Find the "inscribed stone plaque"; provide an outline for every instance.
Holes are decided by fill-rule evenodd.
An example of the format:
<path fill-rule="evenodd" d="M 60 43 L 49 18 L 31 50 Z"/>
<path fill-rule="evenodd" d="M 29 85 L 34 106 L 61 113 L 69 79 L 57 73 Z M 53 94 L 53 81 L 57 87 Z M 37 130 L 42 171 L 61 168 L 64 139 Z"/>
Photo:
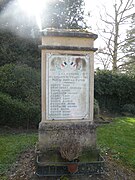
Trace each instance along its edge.
<path fill-rule="evenodd" d="M 46 115 L 48 120 L 52 120 L 77 119 L 88 119 L 89 117 L 89 63 L 89 56 L 87 55 L 79 55 L 61 54 L 57 54 L 47 53 L 46 56 L 46 87 Z"/>

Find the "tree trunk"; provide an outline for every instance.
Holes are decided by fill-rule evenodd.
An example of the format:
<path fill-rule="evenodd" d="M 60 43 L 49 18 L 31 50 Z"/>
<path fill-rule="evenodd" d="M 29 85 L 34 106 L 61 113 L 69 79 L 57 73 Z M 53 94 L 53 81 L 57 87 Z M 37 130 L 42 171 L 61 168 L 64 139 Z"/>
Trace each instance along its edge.
<path fill-rule="evenodd" d="M 114 44 L 113 57 L 112 62 L 113 60 L 113 67 L 112 68 L 114 72 L 116 72 L 118 68 L 117 65 L 117 55 L 118 51 L 117 53 L 118 49 L 118 43 L 119 29 L 118 15 L 116 3 L 115 5 L 115 29 L 114 40 Z"/>

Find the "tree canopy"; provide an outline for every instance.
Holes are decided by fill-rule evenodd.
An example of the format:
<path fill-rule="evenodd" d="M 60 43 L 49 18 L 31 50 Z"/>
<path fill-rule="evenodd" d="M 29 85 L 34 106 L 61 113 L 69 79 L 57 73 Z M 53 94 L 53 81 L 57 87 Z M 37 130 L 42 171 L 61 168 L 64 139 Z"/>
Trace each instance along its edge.
<path fill-rule="evenodd" d="M 0 20 L 1 28 L 9 29 L 17 34 L 25 36 L 30 36 L 30 34 L 38 35 L 38 29 L 51 28 L 58 28 L 69 29 L 67 28 L 76 29 L 85 28 L 87 27 L 85 22 L 84 13 L 84 4 L 85 6 L 84 0 L 60 0 L 46 1 L 41 10 L 41 12 L 36 12 L 32 14 L 34 15 L 27 15 L 30 13 L 26 12 L 24 7 L 23 11 L 20 6 L 18 1 L 7 0 L 3 0 L 0 4 L 1 14 L 1 16 Z M 41 26 L 43 27 L 38 27 Z"/>
<path fill-rule="evenodd" d="M 131 27 L 128 31 L 127 29 L 127 36 L 126 41 L 123 47 L 123 51 L 126 55 L 126 61 L 123 68 L 128 72 L 131 73 L 131 72 L 134 73 L 135 71 L 135 13 L 131 16 L 132 20 L 131 23 L 132 21 Z"/>
<path fill-rule="evenodd" d="M 12 63 L 19 64 L 26 64 L 31 67 L 35 68 L 39 68 L 40 66 L 40 62 L 38 48 L 38 39 L 27 38 L 27 39 L 20 37 L 8 31 L 2 30 L 0 32 L 0 66 L 2 66 L 6 64 Z"/>
<path fill-rule="evenodd" d="M 84 28 L 86 27 L 86 23 L 84 21 L 84 0 L 57 0 L 55 1 L 50 1 L 48 4 L 47 8 L 43 14 L 42 16 L 44 16 L 43 21 L 43 26 L 45 27 L 54 28 L 73 29 Z"/>

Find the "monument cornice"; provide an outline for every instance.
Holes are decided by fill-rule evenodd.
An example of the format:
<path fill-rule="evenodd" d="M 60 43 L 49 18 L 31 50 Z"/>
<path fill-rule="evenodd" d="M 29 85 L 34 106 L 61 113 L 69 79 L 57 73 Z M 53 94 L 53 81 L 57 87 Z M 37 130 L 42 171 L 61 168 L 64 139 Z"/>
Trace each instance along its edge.
<path fill-rule="evenodd" d="M 74 29 L 46 29 L 42 31 L 41 32 L 42 36 L 49 36 L 54 37 L 52 36 L 65 37 L 74 37 L 87 38 L 91 38 L 95 40 L 96 38 L 97 40 L 98 35 L 87 31 L 86 30 Z"/>
<path fill-rule="evenodd" d="M 54 46 L 42 45 L 37 46 L 39 47 L 39 49 L 55 50 L 66 50 L 81 51 L 93 51 L 93 52 L 97 51 L 97 48 L 89 47 L 83 47 L 69 46 Z"/>

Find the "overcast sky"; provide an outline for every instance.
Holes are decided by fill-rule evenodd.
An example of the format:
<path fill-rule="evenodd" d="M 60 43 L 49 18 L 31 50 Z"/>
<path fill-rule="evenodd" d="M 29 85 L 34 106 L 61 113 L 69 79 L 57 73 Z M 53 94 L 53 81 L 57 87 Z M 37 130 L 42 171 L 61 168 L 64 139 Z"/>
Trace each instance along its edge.
<path fill-rule="evenodd" d="M 114 17 L 114 10 L 113 5 L 115 2 L 115 1 L 119 2 L 121 0 L 92 0 L 94 1 L 88 0 L 84 0 L 85 2 L 85 11 L 87 15 L 87 12 L 90 12 L 90 17 L 86 16 L 88 25 L 91 27 L 91 31 L 99 35 L 99 37 L 95 42 L 95 47 L 99 48 L 104 46 L 103 42 L 98 32 L 97 23 L 99 27 L 104 27 L 103 23 L 101 26 L 100 14 L 104 15 L 104 10 L 103 6 L 105 6 L 107 11 L 111 15 Z M 20 4 L 22 7 L 26 17 L 26 14 L 30 15 L 33 11 L 36 11 L 32 19 L 35 18 L 37 22 L 38 27 L 41 29 L 42 27 L 42 25 L 40 21 L 40 14 L 38 17 L 38 12 L 41 12 L 38 10 L 42 9 L 43 4 L 41 3 L 46 2 L 51 0 L 14 0 L 12 4 L 11 2 L 10 4 L 0 15 L 0 20 L 2 20 L 2 18 L 9 17 L 10 17 L 11 20 L 8 27 L 11 28 L 11 26 L 13 26 L 21 22 L 22 23 L 24 22 L 20 20 L 22 16 L 21 15 L 18 19 L 18 14 L 20 10 L 21 7 L 17 7 L 15 2 L 20 2 Z M 122 31 L 125 32 L 128 27 L 124 25 Z M 123 0 L 123 4 L 124 4 L 129 0 Z M 22 19 L 26 21 L 26 18 L 24 18 Z M 18 32 L 18 28 L 16 31 Z M 135 10 L 132 11 L 135 12 Z M 33 22 L 31 21 L 30 21 L 31 23 Z M 29 19 L 28 17 L 27 20 Z M 33 4 L 33 8 L 32 6 Z"/>

